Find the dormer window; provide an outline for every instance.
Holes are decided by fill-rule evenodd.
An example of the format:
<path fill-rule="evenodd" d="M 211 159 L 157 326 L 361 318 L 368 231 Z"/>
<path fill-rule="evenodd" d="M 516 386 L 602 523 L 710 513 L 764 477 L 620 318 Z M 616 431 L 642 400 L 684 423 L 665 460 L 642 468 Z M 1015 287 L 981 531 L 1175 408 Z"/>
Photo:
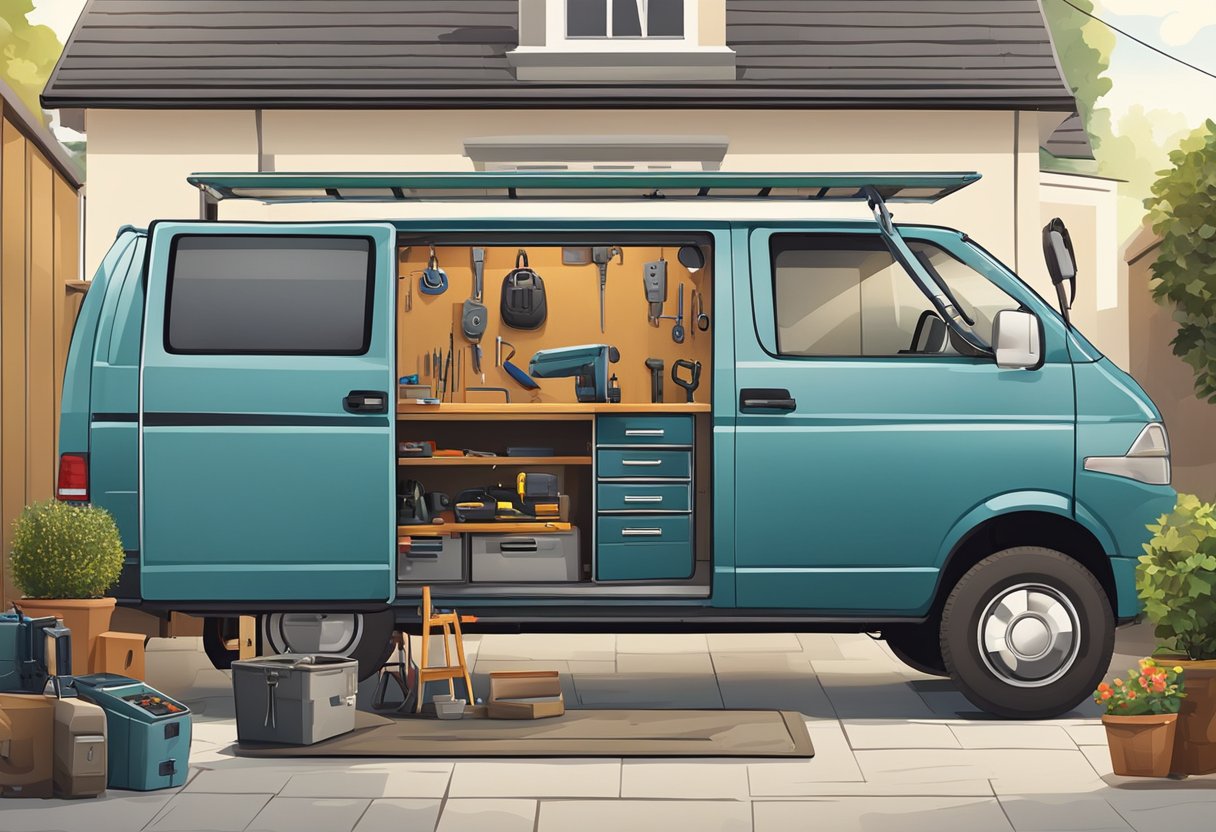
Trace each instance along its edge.
<path fill-rule="evenodd" d="M 666 84 L 673 82 L 735 80 L 735 54 L 726 43 L 725 0 L 519 0 L 519 46 L 506 54 L 520 81 L 555 81 L 567 83 L 607 84 L 620 82 Z"/>
<path fill-rule="evenodd" d="M 656 38 L 683 39 L 686 31 L 685 13 L 694 11 L 696 3 L 687 3 L 683 0 L 565 0 L 566 12 L 566 35 L 567 39 L 586 38 L 632 38 L 649 39 Z"/>

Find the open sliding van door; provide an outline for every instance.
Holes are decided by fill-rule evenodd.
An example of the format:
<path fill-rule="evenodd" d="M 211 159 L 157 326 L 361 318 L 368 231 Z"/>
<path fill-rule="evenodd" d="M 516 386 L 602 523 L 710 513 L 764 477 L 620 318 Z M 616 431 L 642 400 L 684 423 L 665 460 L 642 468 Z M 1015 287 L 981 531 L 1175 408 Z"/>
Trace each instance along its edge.
<path fill-rule="evenodd" d="M 161 222 L 150 231 L 146 317 L 141 362 L 140 433 L 141 596 L 160 601 L 237 602 L 249 608 L 273 608 L 275 602 L 391 602 L 395 588 L 394 446 L 395 360 L 395 230 L 390 224 L 265 224 Z"/>

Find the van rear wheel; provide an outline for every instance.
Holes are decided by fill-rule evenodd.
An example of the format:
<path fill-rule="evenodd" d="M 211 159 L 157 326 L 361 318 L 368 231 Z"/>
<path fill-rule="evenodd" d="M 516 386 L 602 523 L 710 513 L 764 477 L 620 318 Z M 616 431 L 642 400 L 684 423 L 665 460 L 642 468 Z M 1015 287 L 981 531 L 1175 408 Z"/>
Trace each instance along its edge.
<path fill-rule="evenodd" d="M 344 656 L 358 660 L 360 681 L 374 675 L 386 661 L 392 650 L 391 636 L 396 626 L 393 610 L 386 610 L 378 613 L 269 613 L 260 616 L 259 629 L 263 651 L 267 654 L 296 653 L 321 653 Z"/>
<path fill-rule="evenodd" d="M 943 610 L 941 644 L 944 662 L 953 680 L 969 700 L 986 711 L 1006 718 L 1027 719 L 1051 718 L 1070 710 L 1089 697 L 1109 666 L 1114 646 L 1114 617 L 1108 596 L 1094 575 L 1081 564 L 1058 551 L 1040 547 L 1017 547 L 998 552 L 970 568 L 953 588 Z"/>

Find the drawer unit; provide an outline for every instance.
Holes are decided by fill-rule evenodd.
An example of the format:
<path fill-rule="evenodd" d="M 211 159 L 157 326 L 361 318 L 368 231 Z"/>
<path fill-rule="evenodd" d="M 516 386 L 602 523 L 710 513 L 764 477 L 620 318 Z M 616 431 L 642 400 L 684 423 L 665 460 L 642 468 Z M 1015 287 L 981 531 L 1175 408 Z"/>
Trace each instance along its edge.
<path fill-rule="evenodd" d="M 578 529 L 567 532 L 525 535 L 470 534 L 470 581 L 475 582 L 571 582 L 580 580 Z"/>
<path fill-rule="evenodd" d="M 599 478 L 678 479 L 688 479 L 691 475 L 691 452 L 684 450 L 655 450 L 640 448 L 638 449 L 598 449 L 597 454 L 597 470 Z"/>
<path fill-rule="evenodd" d="M 691 577 L 694 571 L 693 554 L 690 544 L 686 542 L 606 543 L 601 542 L 598 549 L 597 579 L 602 581 L 623 580 L 685 580 Z"/>
<path fill-rule="evenodd" d="M 687 512 L 691 510 L 691 483 L 612 483 L 606 482 L 598 485 L 598 507 L 600 512 Z"/>
<path fill-rule="evenodd" d="M 693 442 L 693 418 L 689 416 L 650 415 L 639 414 L 635 415 L 601 416 L 597 422 L 597 445 L 602 446 L 674 445 L 679 446 L 691 446 Z"/>
<path fill-rule="evenodd" d="M 601 547 L 608 544 L 627 543 L 672 542 L 681 544 L 691 551 L 691 515 L 615 515 L 603 514 L 597 520 L 598 541 Z"/>
<path fill-rule="evenodd" d="M 409 551 L 399 551 L 397 562 L 397 581 L 416 583 L 453 582 L 464 580 L 464 544 L 462 536 L 440 536 L 430 537 L 412 536 Z"/>

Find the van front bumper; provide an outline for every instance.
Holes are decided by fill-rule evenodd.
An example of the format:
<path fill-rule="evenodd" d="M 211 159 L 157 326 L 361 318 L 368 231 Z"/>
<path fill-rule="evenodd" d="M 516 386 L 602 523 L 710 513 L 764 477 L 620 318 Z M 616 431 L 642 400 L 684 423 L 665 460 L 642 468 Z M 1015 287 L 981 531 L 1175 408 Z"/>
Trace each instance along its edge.
<path fill-rule="evenodd" d="M 1115 617 L 1121 622 L 1133 619 L 1141 613 L 1142 605 L 1137 594 L 1135 582 L 1136 568 L 1139 562 L 1137 557 L 1127 557 L 1115 556 L 1110 558 L 1116 594 Z"/>

